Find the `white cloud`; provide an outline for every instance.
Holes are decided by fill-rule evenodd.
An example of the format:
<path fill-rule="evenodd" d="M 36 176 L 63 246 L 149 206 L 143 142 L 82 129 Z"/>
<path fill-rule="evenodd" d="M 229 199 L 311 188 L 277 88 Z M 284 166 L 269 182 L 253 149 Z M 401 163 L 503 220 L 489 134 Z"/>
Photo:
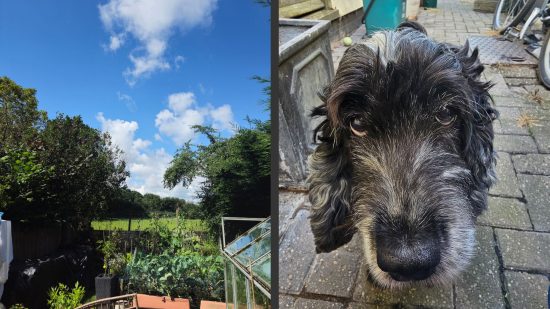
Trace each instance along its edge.
<path fill-rule="evenodd" d="M 125 39 L 125 35 L 123 33 L 121 34 L 114 34 L 110 36 L 110 42 L 108 46 L 104 46 L 105 49 L 111 51 L 115 51 L 119 49 L 124 43 Z"/>
<path fill-rule="evenodd" d="M 174 65 L 175 65 L 178 70 L 183 62 L 184 64 L 185 59 L 186 58 L 180 55 L 179 55 L 174 58 Z"/>
<path fill-rule="evenodd" d="M 195 179 L 189 187 L 185 188 L 178 186 L 171 191 L 163 187 L 163 176 L 165 171 L 173 157 L 163 149 L 165 148 L 151 149 L 151 141 L 135 138 L 135 134 L 139 127 L 137 122 L 105 118 L 104 113 L 97 113 L 96 119 L 101 123 L 102 131 L 107 132 L 111 135 L 113 143 L 119 147 L 124 152 L 123 156 L 126 162 L 127 168 L 131 175 L 127 180 L 128 187 L 141 193 L 153 193 L 162 196 L 175 196 L 189 200 L 196 200 L 196 193 L 203 179 L 199 178 Z"/>
<path fill-rule="evenodd" d="M 201 83 L 199 83 L 198 86 L 201 93 L 204 94 L 206 93 L 206 90 L 203 84 Z"/>
<path fill-rule="evenodd" d="M 119 101 L 124 102 L 129 111 L 134 112 L 136 111 L 137 107 L 135 102 L 131 96 L 130 95 L 119 92 L 117 92 L 117 96 L 119 100 Z"/>
<path fill-rule="evenodd" d="M 226 104 L 221 106 L 210 111 L 210 115 L 213 120 L 213 128 L 220 130 L 226 130 L 230 131 L 234 130 L 233 112 L 230 105 Z"/>
<path fill-rule="evenodd" d="M 194 93 L 190 92 L 183 92 L 179 93 L 176 93 L 169 95 L 168 100 L 169 107 L 173 110 L 177 112 L 183 112 L 187 109 L 193 104 L 196 103 L 196 99 Z"/>
<path fill-rule="evenodd" d="M 127 68 L 124 73 L 129 84 L 133 85 L 139 78 L 148 76 L 155 71 L 169 70 L 170 66 L 164 56 L 169 39 L 177 30 L 184 32 L 198 26 L 212 24 L 212 13 L 216 7 L 217 0 L 165 0 L 161 1 L 155 0 L 110 0 L 105 4 L 99 6 L 99 12 L 102 23 L 111 36 L 109 46 L 109 50 L 117 50 L 126 42 L 125 35 L 132 35 L 139 43 L 139 47 L 129 55 L 133 68 Z M 178 56 L 175 63 L 176 68 L 183 59 Z"/>
<path fill-rule="evenodd" d="M 198 125 L 204 125 L 211 124 L 215 129 L 228 131 L 233 134 L 233 113 L 230 105 L 226 104 L 216 108 L 209 104 L 200 107 L 193 92 L 182 92 L 169 95 L 168 100 L 168 108 L 160 111 L 156 116 L 155 124 L 159 132 L 171 138 L 177 146 L 181 146 L 186 142 L 195 138 L 196 134 L 191 126 Z"/>

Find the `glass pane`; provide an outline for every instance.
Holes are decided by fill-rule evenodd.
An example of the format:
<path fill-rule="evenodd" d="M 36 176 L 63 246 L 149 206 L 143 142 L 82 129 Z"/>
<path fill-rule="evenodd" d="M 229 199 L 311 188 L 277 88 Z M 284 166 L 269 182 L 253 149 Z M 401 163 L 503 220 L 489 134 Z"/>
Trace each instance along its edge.
<path fill-rule="evenodd" d="M 270 218 L 256 226 L 238 238 L 232 243 L 225 248 L 225 251 L 231 254 L 233 254 L 243 248 L 248 244 L 263 234 L 269 231 L 271 226 L 270 223 Z"/>
<path fill-rule="evenodd" d="M 247 309 L 247 297 L 246 293 L 247 288 L 246 281 L 247 279 L 244 274 L 243 274 L 237 269 L 235 269 L 236 287 L 237 291 L 237 295 L 236 308 L 239 309 Z"/>
<path fill-rule="evenodd" d="M 256 287 L 255 286 L 253 290 L 254 294 L 254 304 L 253 308 L 256 309 L 264 309 L 271 308 L 270 305 L 270 299 L 264 294 Z"/>
<path fill-rule="evenodd" d="M 252 271 L 255 278 L 257 278 L 262 279 L 264 283 L 270 286 L 271 280 L 271 255 L 269 254 L 264 257 L 252 265 Z"/>
<path fill-rule="evenodd" d="M 267 253 L 270 252 L 271 246 L 271 241 L 270 234 L 267 234 L 261 239 L 257 242 L 238 254 L 235 258 L 242 264 L 247 266 L 255 260 Z"/>
<path fill-rule="evenodd" d="M 226 303 L 228 304 L 228 308 L 232 309 L 233 307 L 234 309 L 233 301 L 234 303 L 233 296 L 233 291 L 232 270 L 234 266 L 233 265 L 230 261 L 226 260 L 225 262 L 226 278 L 225 286 L 226 294 Z"/>

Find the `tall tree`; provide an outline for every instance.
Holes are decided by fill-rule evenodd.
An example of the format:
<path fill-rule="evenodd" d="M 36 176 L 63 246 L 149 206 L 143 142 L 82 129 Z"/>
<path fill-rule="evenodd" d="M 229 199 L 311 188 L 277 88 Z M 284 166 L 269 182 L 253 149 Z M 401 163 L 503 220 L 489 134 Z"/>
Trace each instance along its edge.
<path fill-rule="evenodd" d="M 121 152 L 111 144 L 110 137 L 86 125 L 79 116 L 71 117 L 60 115 L 49 121 L 45 112 L 38 110 L 38 103 L 35 90 L 21 87 L 7 77 L 2 77 L 0 83 L 0 210 L 5 212 L 6 217 L 18 221 L 25 221 L 36 224 L 48 224 L 61 221 L 69 222 L 77 227 L 87 225 L 94 214 L 102 210 L 123 185 L 128 174 L 125 170 L 125 162 L 120 158 Z"/>
<path fill-rule="evenodd" d="M 22 87 L 7 77 L 0 77 L 0 149 L 10 146 L 18 147 L 25 144 L 32 143 L 39 131 L 44 125 L 47 119 L 47 115 L 45 111 L 38 110 L 38 102 L 36 98 L 36 90 Z"/>
<path fill-rule="evenodd" d="M 214 228 L 218 226 L 222 216 L 265 217 L 270 216 L 270 190 L 271 160 L 270 156 L 271 140 L 271 121 L 247 118 L 250 128 L 237 128 L 235 135 L 229 138 L 221 138 L 217 131 L 210 127 L 194 126 L 195 131 L 206 136 L 210 142 L 208 145 L 192 145 L 189 141 L 177 152 L 164 175 L 164 187 L 173 188 L 179 184 L 186 187 L 198 176 L 205 178 L 198 192 L 200 210 L 204 219 Z M 258 76 L 251 77 L 264 85 L 262 92 L 265 98 L 258 103 L 265 105 L 265 111 L 270 111 L 271 101 L 271 85 L 269 79 Z"/>
<path fill-rule="evenodd" d="M 80 218 L 91 219 L 95 213 L 106 210 L 107 204 L 115 197 L 119 188 L 123 186 L 126 178 L 129 174 L 125 170 L 125 163 L 121 158 L 122 152 L 111 144 L 110 136 L 106 133 L 102 133 L 90 127 L 83 122 L 80 116 L 70 117 L 60 114 L 55 119 L 49 120 L 40 136 L 41 160 L 47 166 L 53 166 L 55 174 L 50 183 L 52 191 L 57 192 L 56 203 L 60 209 L 66 209 L 62 212 L 66 221 L 70 216 L 76 221 Z"/>
<path fill-rule="evenodd" d="M 213 227 L 218 226 L 221 216 L 266 217 L 270 215 L 270 130 L 263 125 L 256 124 L 249 128 L 239 128 L 235 135 L 229 138 L 220 138 L 212 128 L 199 126 L 194 127 L 196 131 L 208 135 L 211 144 L 194 146 L 188 143 L 178 151 L 164 175 L 164 183 L 166 187 L 172 188 L 181 183 L 185 186 L 189 185 L 198 175 L 205 179 L 200 188 L 198 195 L 203 216 Z"/>

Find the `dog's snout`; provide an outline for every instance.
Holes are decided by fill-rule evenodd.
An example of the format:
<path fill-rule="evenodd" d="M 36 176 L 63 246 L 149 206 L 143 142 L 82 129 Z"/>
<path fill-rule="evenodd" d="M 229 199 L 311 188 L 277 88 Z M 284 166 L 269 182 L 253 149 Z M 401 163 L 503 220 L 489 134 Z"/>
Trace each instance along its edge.
<path fill-rule="evenodd" d="M 432 275 L 440 261 L 440 247 L 437 235 L 424 235 L 414 237 L 377 237 L 376 241 L 377 245 L 377 263 L 381 270 L 388 273 L 394 280 L 401 281 L 416 281 L 425 279 Z"/>

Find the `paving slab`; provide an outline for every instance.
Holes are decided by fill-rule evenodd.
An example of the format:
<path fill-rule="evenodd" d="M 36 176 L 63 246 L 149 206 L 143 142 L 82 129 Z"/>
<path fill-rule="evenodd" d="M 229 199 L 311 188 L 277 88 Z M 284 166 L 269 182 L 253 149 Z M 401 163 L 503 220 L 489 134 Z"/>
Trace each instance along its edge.
<path fill-rule="evenodd" d="M 528 103 L 535 104 L 536 104 L 535 102 L 531 102 L 531 101 L 528 97 L 529 92 L 522 86 L 512 86 L 511 85 L 510 90 L 515 97 L 522 98 L 528 101 Z"/>
<path fill-rule="evenodd" d="M 501 123 L 501 128 L 499 134 L 514 135 L 529 135 L 529 128 L 526 126 L 519 126 L 518 121 L 519 117 L 515 119 L 499 119 L 500 125 Z"/>
<path fill-rule="evenodd" d="M 550 260 L 549 256 L 550 248 L 550 234 L 546 233 L 531 232 L 500 229 L 496 229 L 496 233 L 505 268 L 512 270 L 519 270 L 550 273 Z"/>
<path fill-rule="evenodd" d="M 529 107 L 534 105 L 532 104 L 531 104 L 524 99 L 519 97 L 511 96 L 503 97 L 505 96 L 497 95 L 493 95 L 493 100 L 495 104 L 495 106 L 500 107 Z"/>
<path fill-rule="evenodd" d="M 285 308 L 289 309 L 292 308 L 296 299 L 295 297 L 287 295 L 281 294 L 279 296 L 279 308 Z"/>
<path fill-rule="evenodd" d="M 526 114 L 523 110 L 518 107 L 508 107 L 500 106 L 496 108 L 498 109 L 499 115 L 498 122 L 500 122 L 501 128 L 499 134 L 525 135 L 529 135 L 529 131 L 527 127 L 523 127 L 519 125 L 518 121 L 522 115 Z"/>
<path fill-rule="evenodd" d="M 311 299 L 300 298 L 296 300 L 296 301 L 293 308 L 298 309 L 341 309 L 345 308 L 343 303 L 324 301 L 325 300 Z"/>
<path fill-rule="evenodd" d="M 536 78 L 505 78 L 506 82 L 509 86 L 531 86 L 539 84 L 539 80 Z"/>
<path fill-rule="evenodd" d="M 489 95 L 494 96 L 513 97 L 514 95 L 509 88 L 506 83 L 503 76 L 496 70 L 492 68 L 486 66 L 484 72 L 485 78 L 493 84 L 493 87 L 489 89 Z"/>
<path fill-rule="evenodd" d="M 478 218 L 477 223 L 484 225 L 488 225 L 498 227 L 532 230 L 532 226 L 527 211 L 526 205 L 515 198 L 506 198 L 489 196 L 488 201 L 488 209 Z"/>
<path fill-rule="evenodd" d="M 492 228 L 488 227 L 478 227 L 476 231 L 476 241 L 475 254 L 468 269 L 461 274 L 455 285 L 456 297 L 456 308 L 504 308 L 505 304 L 501 289 L 499 273 L 499 262 L 495 250 L 493 232 Z"/>
<path fill-rule="evenodd" d="M 498 120 L 493 121 L 492 126 L 493 124 L 493 130 L 494 134 L 504 134 L 501 124 L 500 120 L 496 119 Z"/>
<path fill-rule="evenodd" d="M 311 232 L 307 218 L 309 215 L 309 211 L 301 210 L 293 221 L 279 246 L 279 266 L 279 289 L 282 293 L 298 295 L 304 287 L 304 280 L 315 257 L 315 250 L 313 236 Z"/>
<path fill-rule="evenodd" d="M 501 106 L 496 109 L 499 111 L 499 119 L 506 119 L 517 120 L 522 113 L 522 110 L 518 107 Z"/>
<path fill-rule="evenodd" d="M 550 154 L 528 154 L 524 155 L 513 155 L 512 160 L 517 173 L 535 174 L 546 175 L 550 175 Z"/>
<path fill-rule="evenodd" d="M 349 306 L 345 308 L 349 309 L 395 309 L 395 306 L 389 305 L 369 304 L 363 303 L 353 302 L 347 305 Z"/>
<path fill-rule="evenodd" d="M 509 154 L 504 152 L 500 152 L 496 154 L 498 155 L 496 167 L 496 172 L 497 180 L 496 184 L 491 187 L 489 194 L 493 195 L 509 197 L 515 197 L 519 198 L 523 197 L 519 185 L 513 165 Z"/>
<path fill-rule="evenodd" d="M 548 90 L 543 86 L 539 84 L 537 85 L 527 85 L 524 87 L 528 93 L 535 94 L 541 98 L 543 102 L 542 101 L 540 105 L 545 108 L 550 108 L 550 91 Z"/>
<path fill-rule="evenodd" d="M 308 194 L 296 192 L 291 191 L 279 190 L 279 206 L 278 210 L 279 222 L 279 234 L 280 236 L 284 235 L 287 230 L 290 223 L 293 222 L 292 217 L 295 213 L 298 207 L 303 207 L 302 205 L 308 200 L 307 195 Z"/>
<path fill-rule="evenodd" d="M 360 237 L 356 234 L 352 241 L 339 249 L 329 253 L 322 253 L 317 255 L 309 274 L 305 282 L 305 292 L 310 293 L 351 298 L 356 278 L 360 268 L 362 255 L 359 243 Z"/>
<path fill-rule="evenodd" d="M 527 201 L 527 208 L 535 230 L 542 231 L 550 231 L 550 176 L 528 175 L 519 175 L 518 179 Z"/>
<path fill-rule="evenodd" d="M 537 75 L 535 67 L 520 65 L 512 65 L 506 66 L 502 65 L 504 66 L 499 66 L 498 70 L 501 75 L 505 78 L 527 78 L 534 79 L 538 78 Z"/>
<path fill-rule="evenodd" d="M 372 283 L 368 277 L 365 264 L 363 265 L 357 280 L 356 288 L 353 297 L 354 301 L 365 303 L 371 303 L 389 305 L 410 305 L 428 307 L 449 308 L 453 308 L 453 297 L 452 286 L 444 287 L 432 287 L 434 288 L 423 287 L 411 288 L 395 291 L 379 288 Z"/>
<path fill-rule="evenodd" d="M 550 153 L 550 122 L 541 122 L 540 124 L 536 126 L 532 126 L 531 129 L 532 134 L 536 142 L 539 152 L 544 153 Z"/>
<path fill-rule="evenodd" d="M 539 309 L 547 308 L 547 297 L 549 281 L 545 276 L 511 271 L 505 271 L 505 276 L 509 293 L 508 296 L 509 301 L 512 308 Z"/>
<path fill-rule="evenodd" d="M 496 134 L 494 138 L 494 147 L 496 151 L 501 151 L 511 153 L 538 153 L 537 146 L 532 137 L 528 136 L 516 135 L 508 135 Z"/>

